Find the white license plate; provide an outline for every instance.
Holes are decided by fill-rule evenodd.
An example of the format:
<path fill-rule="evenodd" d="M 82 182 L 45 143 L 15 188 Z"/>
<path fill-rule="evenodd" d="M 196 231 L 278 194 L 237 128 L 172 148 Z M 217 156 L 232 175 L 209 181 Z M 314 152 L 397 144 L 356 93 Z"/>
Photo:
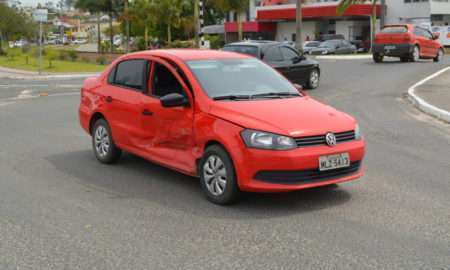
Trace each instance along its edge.
<path fill-rule="evenodd" d="M 336 169 L 349 167 L 350 165 L 350 161 L 349 154 L 347 153 L 341 153 L 343 154 L 339 154 L 327 156 L 322 156 L 319 158 L 320 170 L 321 171 L 326 171 Z"/>
<path fill-rule="evenodd" d="M 396 49 L 396 46 L 394 45 L 388 45 L 384 47 L 386 51 L 387 50 L 392 50 Z"/>

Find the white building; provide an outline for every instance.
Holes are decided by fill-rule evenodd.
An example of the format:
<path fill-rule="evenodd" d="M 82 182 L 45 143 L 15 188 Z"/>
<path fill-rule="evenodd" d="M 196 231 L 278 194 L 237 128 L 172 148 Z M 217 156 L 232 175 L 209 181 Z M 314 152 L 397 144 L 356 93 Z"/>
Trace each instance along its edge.
<path fill-rule="evenodd" d="M 369 40 L 371 32 L 371 22 L 370 17 L 373 11 L 371 1 L 352 6 L 341 16 L 337 15 L 338 0 L 306 0 L 302 10 L 304 19 L 303 28 L 303 40 L 313 39 L 322 34 L 340 34 L 350 40 Z M 295 41 L 296 0 L 250 0 L 249 13 L 240 15 L 243 21 L 244 37 L 254 39 L 272 39 L 282 41 Z M 385 23 L 389 24 L 402 23 L 426 23 L 438 25 L 450 25 L 450 0 L 386 0 L 386 10 Z M 231 14 L 229 22 L 224 25 L 227 35 L 227 41 L 233 41 L 237 39 L 237 31 L 236 14 Z M 376 9 L 378 19 L 381 14 L 381 5 L 377 4 Z M 376 27 L 380 25 L 379 19 Z"/>

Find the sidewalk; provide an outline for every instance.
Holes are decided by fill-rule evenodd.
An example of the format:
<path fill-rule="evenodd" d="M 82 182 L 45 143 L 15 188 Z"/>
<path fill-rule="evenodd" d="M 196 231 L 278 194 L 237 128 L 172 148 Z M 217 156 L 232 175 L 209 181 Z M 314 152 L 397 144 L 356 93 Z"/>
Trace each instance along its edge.
<path fill-rule="evenodd" d="M 98 75 L 100 73 L 63 73 L 59 74 L 51 73 L 41 73 L 29 71 L 19 70 L 2 67 L 0 67 L 0 78 L 19 79 L 28 79 L 32 80 L 37 79 L 56 79 L 85 78 Z"/>
<path fill-rule="evenodd" d="M 450 68 L 447 69 L 431 77 L 412 87 L 409 92 L 409 95 L 414 104 L 420 109 L 440 119 L 450 123 Z"/>

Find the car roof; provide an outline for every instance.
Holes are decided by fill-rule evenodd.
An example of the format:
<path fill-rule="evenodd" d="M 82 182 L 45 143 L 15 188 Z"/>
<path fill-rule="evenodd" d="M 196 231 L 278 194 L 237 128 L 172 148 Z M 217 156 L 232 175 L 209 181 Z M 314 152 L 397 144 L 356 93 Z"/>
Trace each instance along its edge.
<path fill-rule="evenodd" d="M 250 40 L 246 41 L 238 42 L 226 44 L 225 46 L 252 46 L 261 48 L 265 48 L 277 45 L 282 45 L 285 43 L 275 41 L 265 40 Z"/>
<path fill-rule="evenodd" d="M 169 58 L 176 58 L 182 61 L 202 60 L 217 59 L 241 59 L 252 58 L 252 57 L 244 55 L 238 53 L 230 52 L 215 50 L 193 49 L 163 49 L 159 50 L 155 50 L 143 51 L 135 53 L 130 54 L 127 56 L 141 56 L 145 55 L 149 56 Z"/>

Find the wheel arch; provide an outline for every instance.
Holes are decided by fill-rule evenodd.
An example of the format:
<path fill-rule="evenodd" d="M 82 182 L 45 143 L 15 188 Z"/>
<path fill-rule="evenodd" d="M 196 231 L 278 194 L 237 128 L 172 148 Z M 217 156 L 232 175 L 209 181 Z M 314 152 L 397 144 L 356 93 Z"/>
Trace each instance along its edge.
<path fill-rule="evenodd" d="M 89 123 L 89 134 L 92 134 L 92 129 L 96 121 L 100 119 L 105 119 L 103 120 L 107 121 L 106 117 L 100 112 L 95 112 L 91 117 Z"/>

